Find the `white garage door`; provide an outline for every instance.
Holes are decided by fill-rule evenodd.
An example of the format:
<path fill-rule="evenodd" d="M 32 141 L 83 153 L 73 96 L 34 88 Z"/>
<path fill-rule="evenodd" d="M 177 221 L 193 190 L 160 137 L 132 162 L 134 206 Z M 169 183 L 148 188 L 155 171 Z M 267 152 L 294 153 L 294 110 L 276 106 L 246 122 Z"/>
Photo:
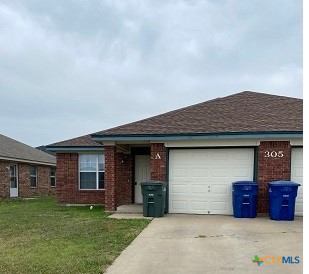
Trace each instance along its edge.
<path fill-rule="evenodd" d="M 214 214 L 223 214 L 232 215 L 232 182 L 242 180 L 253 180 L 254 160 L 254 149 L 248 148 L 243 149 L 238 148 L 236 149 L 171 149 L 169 155 L 169 213 Z"/>
<path fill-rule="evenodd" d="M 302 185 L 303 183 L 303 148 L 292 148 L 291 155 L 291 181 L 299 183 Z M 295 210 L 295 215 L 303 215 L 303 188 L 301 185 L 298 189 L 298 195 L 296 199 Z"/>

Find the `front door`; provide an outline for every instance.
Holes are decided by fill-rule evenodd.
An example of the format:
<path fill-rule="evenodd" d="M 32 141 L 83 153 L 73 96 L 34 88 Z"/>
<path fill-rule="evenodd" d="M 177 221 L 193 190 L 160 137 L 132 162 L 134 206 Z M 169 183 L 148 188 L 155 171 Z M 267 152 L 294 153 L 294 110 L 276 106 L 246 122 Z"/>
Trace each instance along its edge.
<path fill-rule="evenodd" d="M 18 197 L 18 177 L 17 164 L 10 164 L 10 197 Z"/>
<path fill-rule="evenodd" d="M 140 183 L 142 182 L 149 181 L 151 177 L 150 168 L 150 155 L 136 155 L 135 158 L 135 187 L 134 202 L 141 205 L 142 201 L 141 187 Z"/>

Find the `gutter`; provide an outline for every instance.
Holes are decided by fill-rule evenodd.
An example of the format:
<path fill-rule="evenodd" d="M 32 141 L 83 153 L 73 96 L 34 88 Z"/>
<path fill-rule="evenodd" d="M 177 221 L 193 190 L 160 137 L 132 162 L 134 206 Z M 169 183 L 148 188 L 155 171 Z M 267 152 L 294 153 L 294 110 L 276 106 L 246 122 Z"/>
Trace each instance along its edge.
<path fill-rule="evenodd" d="M 104 151 L 104 147 L 102 146 L 92 146 L 94 147 L 89 146 L 85 147 L 86 146 L 47 146 L 46 149 L 47 151 L 62 152 L 73 151 L 71 152 L 88 151 Z"/>
<path fill-rule="evenodd" d="M 106 135 L 92 134 L 91 137 L 94 141 L 151 141 L 182 140 L 196 140 L 219 139 L 267 139 L 290 138 L 303 138 L 303 131 L 286 131 L 284 132 L 251 132 L 215 133 L 204 133 L 190 134 L 192 133 L 184 134 L 130 134 Z"/>
<path fill-rule="evenodd" d="M 56 163 L 51 163 L 35 161 L 31 160 L 23 159 L 13 158 L 0 156 L 0 160 L 11 161 L 13 162 L 26 163 L 40 165 L 42 165 L 56 167 Z"/>

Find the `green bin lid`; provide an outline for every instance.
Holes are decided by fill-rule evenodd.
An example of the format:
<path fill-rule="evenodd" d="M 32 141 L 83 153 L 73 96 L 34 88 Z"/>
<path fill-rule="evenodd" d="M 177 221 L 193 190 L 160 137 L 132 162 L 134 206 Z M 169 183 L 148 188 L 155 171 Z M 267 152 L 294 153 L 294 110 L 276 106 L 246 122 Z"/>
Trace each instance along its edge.
<path fill-rule="evenodd" d="M 163 181 L 156 181 L 155 180 L 151 181 L 141 182 L 141 185 L 158 185 L 156 186 L 162 185 L 166 185 L 167 183 Z"/>

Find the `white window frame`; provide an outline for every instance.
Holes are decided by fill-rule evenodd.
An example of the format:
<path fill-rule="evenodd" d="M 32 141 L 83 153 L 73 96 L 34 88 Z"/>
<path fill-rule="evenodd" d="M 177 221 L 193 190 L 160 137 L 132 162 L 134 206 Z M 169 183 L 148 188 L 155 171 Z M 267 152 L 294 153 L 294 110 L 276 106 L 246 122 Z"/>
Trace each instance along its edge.
<path fill-rule="evenodd" d="M 33 165 L 30 165 L 29 169 L 30 177 L 30 187 L 33 188 L 37 188 L 38 182 L 37 178 L 38 176 L 38 167 Z M 35 178 L 36 185 L 35 186 L 35 187 L 31 185 L 31 178 Z M 36 173 L 34 174 L 36 175 L 31 175 L 31 169 L 32 167 L 35 168 Z"/>
<path fill-rule="evenodd" d="M 52 167 L 51 169 L 50 167 L 50 187 L 54 188 L 54 186 L 55 188 L 57 183 L 56 180 L 56 168 Z M 55 185 L 52 185 L 52 179 L 54 179 Z M 52 175 L 52 170 L 54 170 L 54 175 Z"/>
<path fill-rule="evenodd" d="M 103 173 L 104 178 L 105 176 L 105 154 L 103 154 L 86 153 L 84 154 L 79 154 L 78 166 L 78 170 L 79 182 L 78 181 L 79 186 L 79 190 L 84 191 L 93 190 L 97 190 L 102 191 L 100 190 L 105 190 L 105 179 L 104 182 L 104 188 L 99 189 L 99 173 Z M 89 188 L 81 188 L 81 181 L 80 176 L 81 172 L 87 173 L 96 173 L 96 188 L 91 189 Z M 85 156 L 87 155 L 96 156 L 96 170 L 88 170 L 90 171 L 84 170 L 80 171 L 80 160 L 81 156 Z M 104 165 L 103 171 L 99 171 L 99 156 L 101 156 L 103 155 L 103 161 Z"/>

